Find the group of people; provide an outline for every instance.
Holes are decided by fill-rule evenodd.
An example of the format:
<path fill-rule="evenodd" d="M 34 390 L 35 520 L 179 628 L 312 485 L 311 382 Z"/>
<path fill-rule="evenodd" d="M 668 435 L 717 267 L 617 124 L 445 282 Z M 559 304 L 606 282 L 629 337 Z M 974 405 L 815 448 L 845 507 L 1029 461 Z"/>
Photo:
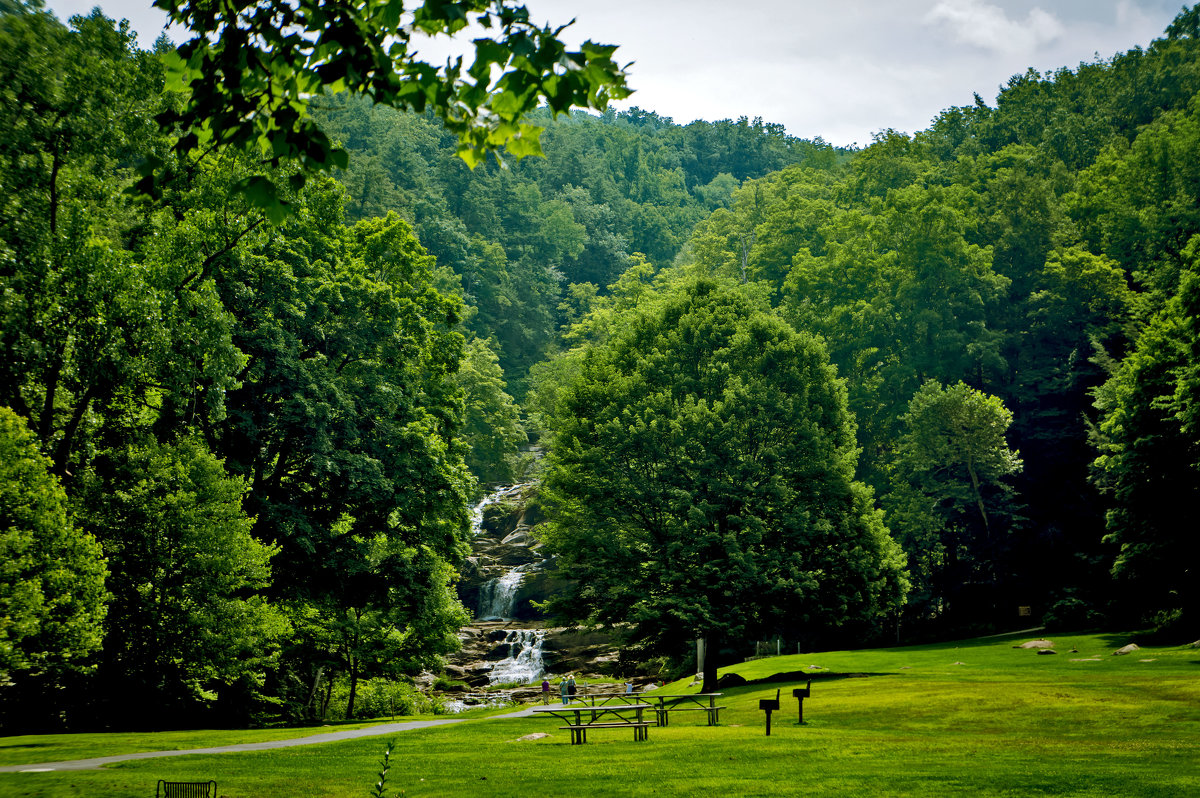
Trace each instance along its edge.
<path fill-rule="evenodd" d="M 569 701 L 577 692 L 577 685 L 573 674 L 569 674 L 560 681 L 560 688 L 562 704 L 567 705 Z M 544 678 L 541 685 L 542 689 L 543 705 L 548 704 L 551 690 L 551 686 L 548 678 Z"/>
<path fill-rule="evenodd" d="M 573 672 L 560 680 L 560 690 L 562 705 L 568 705 L 571 698 L 575 696 L 578 690 L 576 681 Z M 549 704 L 551 691 L 551 684 L 547 676 L 542 682 L 541 687 L 544 706 Z M 632 681 L 625 681 L 624 686 L 624 693 L 629 694 L 634 692 L 634 686 Z M 651 682 L 646 689 L 651 690 L 658 686 L 656 682 Z"/>

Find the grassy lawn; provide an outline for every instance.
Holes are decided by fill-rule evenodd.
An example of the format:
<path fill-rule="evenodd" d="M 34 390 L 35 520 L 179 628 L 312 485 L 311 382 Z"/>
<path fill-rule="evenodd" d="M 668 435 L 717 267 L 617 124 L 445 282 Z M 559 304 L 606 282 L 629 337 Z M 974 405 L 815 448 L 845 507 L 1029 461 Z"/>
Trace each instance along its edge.
<path fill-rule="evenodd" d="M 701 727 L 703 712 L 678 715 L 669 728 L 651 728 L 649 741 L 636 744 L 628 730 L 593 730 L 586 746 L 570 747 L 567 733 L 545 718 L 474 721 L 395 735 L 388 795 L 423 796 L 653 795 L 810 796 L 1200 796 L 1200 651 L 1184 648 L 1146 648 L 1130 656 L 1111 656 L 1126 639 L 1106 636 L 1054 637 L 1057 656 L 1012 648 L 1014 639 L 968 641 L 957 644 L 774 657 L 727 668 L 752 680 L 799 670 L 814 673 L 812 697 L 805 701 L 805 726 L 796 725 L 795 681 L 749 685 L 725 691 L 720 727 Z M 124 763 L 100 771 L 0 774 L 0 796 L 152 796 L 156 779 L 218 780 L 221 795 L 237 798 L 368 796 L 386 738 L 375 737 L 351 742 L 253 753 L 180 757 Z M 278 732 L 195 732 L 191 738 L 157 735 L 74 735 L 69 747 L 53 737 L 0 739 L 5 763 L 20 760 L 18 746 L 43 745 L 27 760 L 215 744 L 284 735 Z M 772 737 L 765 737 L 758 701 L 782 689 L 782 711 L 773 716 Z M 539 730 L 552 736 L 529 743 L 516 738 Z M 680 692 L 679 682 L 662 692 Z"/>

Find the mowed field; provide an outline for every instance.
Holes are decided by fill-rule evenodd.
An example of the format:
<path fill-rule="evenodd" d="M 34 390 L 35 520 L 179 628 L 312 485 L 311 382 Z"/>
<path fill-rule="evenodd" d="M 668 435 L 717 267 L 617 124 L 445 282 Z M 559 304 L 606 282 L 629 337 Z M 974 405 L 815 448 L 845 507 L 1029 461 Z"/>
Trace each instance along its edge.
<path fill-rule="evenodd" d="M 792 689 L 805 683 L 797 676 L 724 690 L 720 726 L 706 727 L 701 712 L 676 714 L 668 728 L 651 728 L 648 742 L 635 742 L 627 729 L 593 730 L 586 745 L 573 747 L 557 722 L 545 718 L 489 719 L 478 715 L 462 723 L 348 742 L 259 752 L 138 760 L 93 771 L 0 774 L 0 796 L 104 796 L 122 798 L 153 796 L 156 780 L 217 780 L 220 795 L 232 798 L 270 798 L 370 796 L 387 741 L 394 743 L 385 795 L 426 796 L 916 796 L 1200 796 L 1200 650 L 1187 647 L 1149 647 L 1125 656 L 1112 654 L 1130 639 L 1119 635 L 1053 636 L 1054 656 L 1012 647 L 1029 637 L 996 638 L 926 646 L 771 657 L 722 669 L 753 680 L 800 672 L 812 675 L 812 696 L 804 704 L 805 725 L 798 725 Z M 197 732 L 156 735 L 64 735 L 0 738 L 0 765 L 241 742 L 299 734 L 292 732 Z M 767 738 L 758 702 L 780 689 L 782 707 Z M 696 692 L 680 681 L 658 692 Z M 539 731 L 550 736 L 526 742 L 518 739 Z"/>

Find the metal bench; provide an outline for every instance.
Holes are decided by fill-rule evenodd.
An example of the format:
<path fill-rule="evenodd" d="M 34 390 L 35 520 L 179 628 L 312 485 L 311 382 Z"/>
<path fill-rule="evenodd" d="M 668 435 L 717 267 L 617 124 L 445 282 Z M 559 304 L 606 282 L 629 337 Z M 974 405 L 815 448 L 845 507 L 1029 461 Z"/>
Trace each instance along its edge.
<path fill-rule="evenodd" d="M 170 782 L 163 780 L 158 780 L 156 787 L 156 798 L 217 798 L 217 786 L 214 780 L 203 782 Z"/>

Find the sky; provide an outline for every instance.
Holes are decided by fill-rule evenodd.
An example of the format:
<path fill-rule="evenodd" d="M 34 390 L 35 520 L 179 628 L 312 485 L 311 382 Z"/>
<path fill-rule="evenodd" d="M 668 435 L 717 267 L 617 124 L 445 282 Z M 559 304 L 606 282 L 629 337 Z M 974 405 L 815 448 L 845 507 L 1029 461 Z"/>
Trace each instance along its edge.
<path fill-rule="evenodd" d="M 694 121 L 761 117 L 765 122 L 782 124 L 793 137 L 816 138 L 841 146 L 870 144 L 873 134 L 890 129 L 911 133 L 924 130 L 944 108 L 972 104 L 975 92 L 992 105 L 1002 84 L 1031 67 L 1043 72 L 1111 56 L 1159 38 L 1181 8 L 1180 0 L 757 0 L 523 0 L 535 21 L 558 25 L 577 20 L 564 37 L 575 46 L 585 39 L 619 46 L 616 57 L 622 65 L 631 61 L 629 83 L 637 92 L 616 108 L 640 107 L 683 124 Z M 148 48 L 163 28 L 164 17 L 145 0 L 101 0 L 100 5 L 109 17 L 128 19 Z M 62 19 L 90 10 L 96 0 L 49 0 L 48 7 Z M 440 60 L 446 49 L 428 48 Z"/>

